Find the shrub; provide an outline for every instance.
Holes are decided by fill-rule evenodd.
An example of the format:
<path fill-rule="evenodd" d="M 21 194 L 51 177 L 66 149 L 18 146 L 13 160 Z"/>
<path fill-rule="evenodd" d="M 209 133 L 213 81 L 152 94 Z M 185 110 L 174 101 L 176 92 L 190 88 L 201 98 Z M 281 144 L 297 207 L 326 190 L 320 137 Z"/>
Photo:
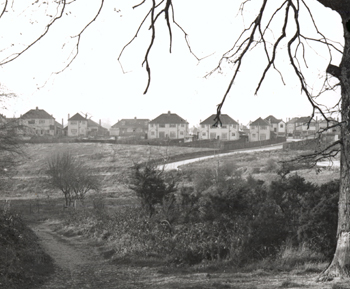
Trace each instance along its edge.
<path fill-rule="evenodd" d="M 142 208 L 148 213 L 150 218 L 156 211 L 155 209 L 157 204 L 161 205 L 165 197 L 171 198 L 168 196 L 176 191 L 176 181 L 172 178 L 166 180 L 166 176 L 163 170 L 157 169 L 156 164 L 149 162 L 142 165 L 140 164 L 135 164 L 133 168 L 133 173 L 131 177 L 131 183 L 130 187 L 136 194 L 139 199 L 140 199 Z"/>
<path fill-rule="evenodd" d="M 39 240 L 33 231 L 27 227 L 20 216 L 12 211 L 7 207 L 0 211 L 0 288 L 37 288 L 39 284 L 43 282 L 45 278 L 54 271 L 54 268 L 52 260 L 42 249 L 39 245 Z"/>
<path fill-rule="evenodd" d="M 339 180 L 335 180 L 320 186 L 317 191 L 317 199 L 310 200 L 309 210 L 305 210 L 300 219 L 300 224 L 298 231 L 298 238 L 300 243 L 305 242 L 313 251 L 322 253 L 327 257 L 331 258 L 333 256 L 336 245 L 336 237 L 338 217 Z"/>
<path fill-rule="evenodd" d="M 279 169 L 279 165 L 277 164 L 276 160 L 270 158 L 266 163 L 265 170 L 268 172 L 275 172 Z"/>
<path fill-rule="evenodd" d="M 99 178 L 91 172 L 92 171 L 76 158 L 68 151 L 63 151 L 65 152 L 58 153 L 50 157 L 47 161 L 46 166 L 47 166 L 46 173 L 49 178 L 49 186 L 61 190 L 65 198 L 66 206 L 69 206 L 73 201 L 78 199 L 82 200 L 90 190 L 99 191 L 101 186 Z"/>

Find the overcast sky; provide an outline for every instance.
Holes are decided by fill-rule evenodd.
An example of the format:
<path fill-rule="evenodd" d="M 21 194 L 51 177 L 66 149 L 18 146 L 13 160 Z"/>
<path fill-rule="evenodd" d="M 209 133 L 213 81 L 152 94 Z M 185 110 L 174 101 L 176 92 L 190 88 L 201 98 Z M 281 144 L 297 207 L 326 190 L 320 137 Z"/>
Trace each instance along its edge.
<path fill-rule="evenodd" d="M 216 66 L 222 54 L 230 48 L 244 27 L 248 26 L 254 11 L 256 1 L 249 2 L 244 19 L 238 13 L 238 1 L 228 0 L 212 1 L 206 0 L 174 1 L 176 20 L 187 31 L 193 52 L 200 58 L 204 58 L 199 62 L 189 53 L 182 32 L 173 26 L 173 51 L 169 55 L 169 37 L 163 17 L 159 19 L 156 42 L 150 56 L 150 63 L 152 71 L 152 82 L 148 93 L 144 95 L 147 79 L 146 70 L 141 66 L 150 38 L 148 29 L 142 29 L 135 41 L 125 50 L 121 60 L 125 74 L 117 60 L 121 49 L 133 37 L 148 6 L 132 9 L 138 1 L 122 0 L 118 1 L 106 0 L 100 16 L 86 30 L 81 38 L 78 56 L 64 72 L 52 75 L 52 72 L 60 71 L 65 65 L 76 42 L 75 36 L 94 15 L 100 5 L 98 0 L 79 0 L 70 5 L 68 12 L 52 28 L 42 40 L 13 62 L 2 66 L 0 70 L 1 84 L 19 96 L 6 103 L 7 110 L 1 112 L 8 117 L 18 116 L 36 107 L 43 109 L 54 116 L 57 121 L 67 123 L 67 117 L 77 113 L 86 114 L 96 122 L 101 119 L 104 124 L 114 125 L 121 118 L 143 118 L 154 119 L 160 114 L 170 111 L 177 114 L 188 121 L 192 127 L 216 112 L 216 105 L 221 101 L 233 72 L 232 67 L 227 67 L 223 74 L 214 74 L 208 78 L 203 77 Z M 222 111 L 241 123 L 245 124 L 260 117 L 264 118 L 271 114 L 278 118 L 311 115 L 311 108 L 305 96 L 300 93 L 300 88 L 286 60 L 279 60 L 286 84 L 284 86 L 277 72 L 271 71 L 258 94 L 254 95 L 264 59 L 260 53 L 254 51 L 243 63 L 239 76 L 231 91 Z M 0 40 L 5 49 L 0 50 L 1 59 L 10 53 L 10 48 L 16 50 L 20 44 L 32 39 L 45 28 L 40 19 L 45 7 L 48 14 L 54 13 L 53 6 L 41 4 L 29 5 L 32 1 L 24 1 L 26 6 L 15 5 L 0 21 Z M 312 0 L 308 0 L 321 30 L 329 37 L 336 41 L 342 42 L 342 30 L 340 19 L 335 13 Z M 316 89 L 320 78 L 327 67 L 327 51 L 314 45 L 308 52 L 311 84 Z M 338 91 L 322 99 L 326 104 L 334 102 L 340 95 Z M 333 64 L 339 64 L 340 55 L 334 55 Z M 306 30 L 311 24 L 305 19 Z M 275 33 L 279 33 L 280 27 Z"/>

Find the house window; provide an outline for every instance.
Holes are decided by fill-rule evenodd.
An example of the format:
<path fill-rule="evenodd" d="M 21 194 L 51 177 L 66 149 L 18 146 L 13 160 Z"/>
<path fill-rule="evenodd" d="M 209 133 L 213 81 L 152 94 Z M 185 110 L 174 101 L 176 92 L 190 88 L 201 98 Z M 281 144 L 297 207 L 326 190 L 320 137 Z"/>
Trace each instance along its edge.
<path fill-rule="evenodd" d="M 45 124 L 45 120 L 39 120 L 39 124 Z"/>
<path fill-rule="evenodd" d="M 201 128 L 205 128 L 205 125 L 201 125 Z"/>
<path fill-rule="evenodd" d="M 210 133 L 210 139 L 216 139 L 216 133 Z"/>
<path fill-rule="evenodd" d="M 282 124 L 280 124 L 280 128 L 284 128 L 284 125 Z"/>
<path fill-rule="evenodd" d="M 256 136 L 256 134 L 252 134 L 252 138 L 255 138 Z"/>
<path fill-rule="evenodd" d="M 70 124 L 73 125 L 77 125 L 77 122 L 75 121 L 71 121 Z"/>
<path fill-rule="evenodd" d="M 253 130 L 255 129 L 255 126 L 253 126 L 249 127 Z"/>
<path fill-rule="evenodd" d="M 170 133 L 170 138 L 176 138 L 176 133 L 172 131 Z"/>
<path fill-rule="evenodd" d="M 206 136 L 206 133 L 204 132 L 203 131 L 202 136 Z"/>
<path fill-rule="evenodd" d="M 260 134 L 260 140 L 266 140 L 266 134 Z"/>
<path fill-rule="evenodd" d="M 161 128 L 165 128 L 165 124 L 159 124 L 160 129 Z"/>
<path fill-rule="evenodd" d="M 181 127 L 184 127 L 184 124 L 181 124 Z"/>
<path fill-rule="evenodd" d="M 185 134 L 183 133 L 185 132 L 181 131 L 178 133 L 183 136 Z"/>
<path fill-rule="evenodd" d="M 35 124 L 35 120 L 28 120 L 28 124 Z"/>
<path fill-rule="evenodd" d="M 155 134 L 155 132 L 153 131 L 151 131 L 151 135 L 154 136 Z"/>
<path fill-rule="evenodd" d="M 176 126 L 176 124 L 170 124 L 169 127 L 171 128 L 175 128 Z"/>
<path fill-rule="evenodd" d="M 221 128 L 227 128 L 227 125 L 222 125 Z"/>
<path fill-rule="evenodd" d="M 149 124 L 151 125 L 149 126 L 153 128 L 155 126 L 153 124 Z"/>
<path fill-rule="evenodd" d="M 261 130 L 267 130 L 267 127 L 265 126 L 261 126 Z"/>
<path fill-rule="evenodd" d="M 232 136 L 236 136 L 236 134 L 234 133 L 232 133 Z"/>
<path fill-rule="evenodd" d="M 78 133 L 77 132 L 77 129 L 71 129 L 71 133 L 74 134 Z"/>
<path fill-rule="evenodd" d="M 222 133 L 221 138 L 223 139 L 227 139 L 227 133 Z"/>

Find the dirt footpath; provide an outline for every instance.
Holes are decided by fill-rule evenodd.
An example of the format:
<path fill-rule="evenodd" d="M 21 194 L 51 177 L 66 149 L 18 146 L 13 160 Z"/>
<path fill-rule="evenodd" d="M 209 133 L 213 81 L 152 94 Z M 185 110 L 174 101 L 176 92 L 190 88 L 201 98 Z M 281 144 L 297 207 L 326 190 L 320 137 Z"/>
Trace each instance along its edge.
<path fill-rule="evenodd" d="M 42 245 L 46 251 L 54 260 L 56 268 L 55 272 L 48 282 L 47 282 L 39 289 L 56 289 L 91 288 L 95 289 L 122 288 L 215 288 L 253 289 L 290 288 L 298 288 L 329 289 L 333 287 L 335 282 L 323 283 L 316 283 L 313 281 L 316 275 L 298 275 L 267 273 L 263 271 L 250 273 L 196 273 L 183 271 L 175 272 L 170 268 L 155 268 L 136 266 L 132 266 L 113 264 L 103 258 L 99 249 L 82 236 L 76 236 L 70 237 L 64 236 L 55 230 L 55 224 L 47 222 L 32 227 L 34 231 L 40 239 Z M 349 283 L 337 281 L 337 288 L 350 288 Z"/>

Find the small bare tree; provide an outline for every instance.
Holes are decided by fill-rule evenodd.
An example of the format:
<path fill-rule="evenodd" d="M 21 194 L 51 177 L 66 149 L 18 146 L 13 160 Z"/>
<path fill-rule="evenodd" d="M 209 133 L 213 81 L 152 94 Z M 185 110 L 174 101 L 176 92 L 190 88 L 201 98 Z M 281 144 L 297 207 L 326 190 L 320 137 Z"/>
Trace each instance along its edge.
<path fill-rule="evenodd" d="M 74 200 L 83 200 L 85 197 L 86 193 L 92 190 L 98 192 L 101 188 L 101 184 L 100 180 L 97 175 L 93 174 L 91 169 L 86 167 L 80 162 L 76 162 L 76 164 L 71 184 L 72 191 L 74 192 L 74 197 L 73 195 Z"/>
<path fill-rule="evenodd" d="M 92 190 L 99 191 L 101 184 L 97 176 L 92 174 L 92 171 L 76 158 L 68 151 L 64 151 L 50 157 L 47 161 L 47 168 L 46 173 L 49 178 L 49 185 L 54 188 L 61 190 L 65 198 L 65 204 L 67 207 L 71 205 L 73 201 L 78 199 L 82 200 L 88 191 Z"/>

